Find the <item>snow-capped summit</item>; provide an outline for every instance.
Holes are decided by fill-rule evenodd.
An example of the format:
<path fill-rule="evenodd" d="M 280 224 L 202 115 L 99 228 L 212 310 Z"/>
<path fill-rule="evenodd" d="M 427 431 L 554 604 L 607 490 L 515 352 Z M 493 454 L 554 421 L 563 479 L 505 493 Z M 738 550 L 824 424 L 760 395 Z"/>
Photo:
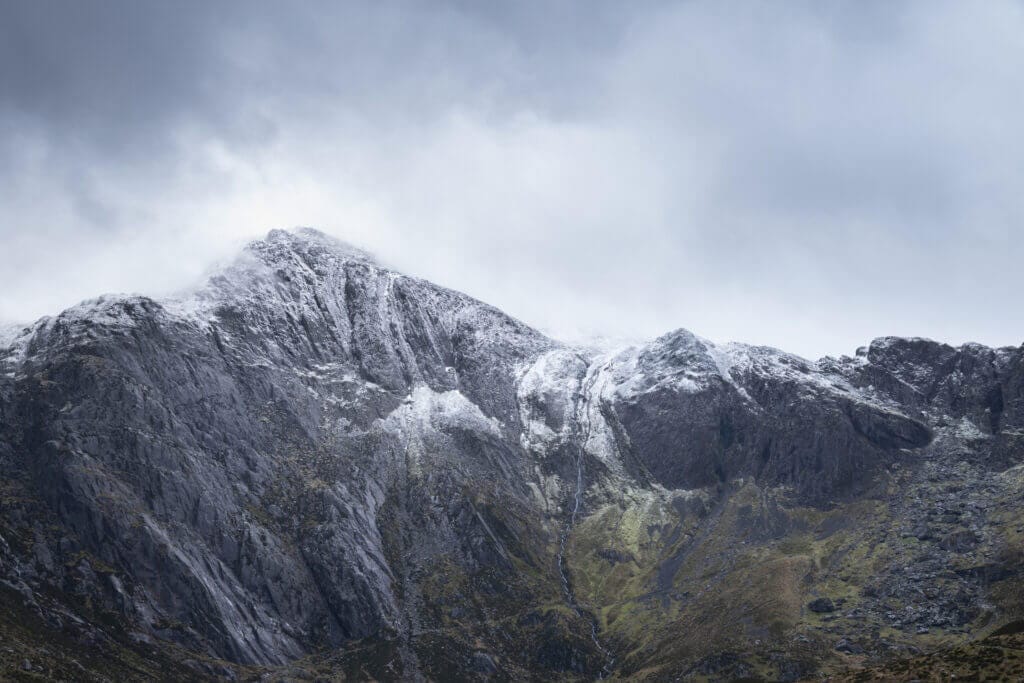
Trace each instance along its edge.
<path fill-rule="evenodd" d="M 565 345 L 470 297 L 388 269 L 370 256 L 317 231 L 271 231 L 193 292 L 163 300 L 134 296 L 99 296 L 17 332 L 0 353 L 0 575 L 29 617 L 129 652 L 133 662 L 184 649 L 233 673 L 239 662 L 294 678 L 289 668 L 336 656 L 358 677 L 419 679 L 497 675 L 511 679 L 592 678 L 604 672 L 689 671 L 724 648 L 762 663 L 781 678 L 803 645 L 832 653 L 830 626 L 802 605 L 829 592 L 862 610 L 849 628 L 871 648 L 870 634 L 894 624 L 892 601 L 908 593 L 904 566 L 964 566 L 913 579 L 934 595 L 927 623 L 969 632 L 968 609 L 1007 609 L 1013 591 L 985 593 L 988 579 L 1015 570 L 1012 499 L 1024 490 L 1024 351 L 886 337 L 855 358 L 806 360 L 772 348 L 711 342 L 681 328 L 647 343 L 600 349 Z M 744 610 L 732 622 L 707 586 L 720 583 Z M 691 650 L 679 649 L 675 634 L 722 622 Z M 932 503 L 942 511 L 903 531 L 899 515 Z M 873 552 L 869 573 L 846 564 Z M 953 476 L 957 490 L 934 489 Z"/>

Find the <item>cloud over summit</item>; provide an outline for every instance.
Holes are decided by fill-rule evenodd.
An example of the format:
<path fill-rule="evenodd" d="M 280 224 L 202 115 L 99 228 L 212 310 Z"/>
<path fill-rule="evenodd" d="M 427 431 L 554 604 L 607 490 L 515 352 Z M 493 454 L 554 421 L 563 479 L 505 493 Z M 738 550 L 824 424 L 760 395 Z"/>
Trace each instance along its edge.
<path fill-rule="evenodd" d="M 997 2 L 635 3 L 356 3 L 6 3 L 0 11 L 0 272 L 0 319 L 26 320 L 111 289 L 158 293 L 183 286 L 244 241 L 277 226 L 313 225 L 369 249 L 396 266 L 473 294 L 556 334 L 650 336 L 681 325 L 709 337 L 771 344 L 811 356 L 843 353 L 880 334 L 921 334 L 954 342 L 1021 343 L 1024 327 L 1016 309 L 1016 274 L 1022 259 L 1024 134 L 1018 122 L 1024 89 L 1024 4 Z"/>

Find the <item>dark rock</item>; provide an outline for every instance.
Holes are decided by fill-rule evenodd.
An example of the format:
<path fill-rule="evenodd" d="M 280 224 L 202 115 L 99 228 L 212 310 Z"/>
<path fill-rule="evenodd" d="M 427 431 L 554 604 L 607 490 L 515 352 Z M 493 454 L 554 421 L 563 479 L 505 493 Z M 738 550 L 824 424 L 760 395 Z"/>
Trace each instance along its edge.
<path fill-rule="evenodd" d="M 698 674 L 731 680 L 736 680 L 751 677 L 754 672 L 753 668 L 738 654 L 730 652 L 722 652 L 709 655 L 701 659 L 690 669 L 689 673 Z"/>
<path fill-rule="evenodd" d="M 469 667 L 471 670 L 481 674 L 488 675 L 496 673 L 498 669 L 492 657 L 488 654 L 484 652 L 476 652 L 472 655 Z"/>
<path fill-rule="evenodd" d="M 832 600 L 826 597 L 822 597 L 811 601 L 807 606 L 812 612 L 819 613 L 830 613 L 835 611 L 836 607 Z"/>
<path fill-rule="evenodd" d="M 963 553 L 973 550 L 978 544 L 980 540 L 976 534 L 972 531 L 967 529 L 961 529 L 950 533 L 943 537 L 940 542 L 941 547 L 952 552 Z"/>
<path fill-rule="evenodd" d="M 597 555 L 613 565 L 621 563 L 631 562 L 635 561 L 632 555 L 623 553 L 611 548 L 603 548 L 597 551 Z"/>
<path fill-rule="evenodd" d="M 864 648 L 860 645 L 845 638 L 839 640 L 833 648 L 837 651 L 852 654 L 864 654 Z"/>

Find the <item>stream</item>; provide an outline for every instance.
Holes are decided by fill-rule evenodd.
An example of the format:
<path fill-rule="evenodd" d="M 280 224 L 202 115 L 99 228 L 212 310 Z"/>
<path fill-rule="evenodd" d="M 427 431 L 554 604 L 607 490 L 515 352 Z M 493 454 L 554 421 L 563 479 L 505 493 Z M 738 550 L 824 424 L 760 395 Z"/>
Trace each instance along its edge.
<path fill-rule="evenodd" d="M 578 616 L 586 621 L 590 627 L 590 637 L 598 651 L 604 656 L 605 661 L 597 680 L 605 679 L 611 672 L 615 662 L 615 656 L 602 642 L 599 636 L 599 628 L 597 618 L 577 601 L 571 582 L 568 568 L 565 561 L 565 551 L 568 539 L 580 513 L 585 492 L 584 469 L 585 446 L 589 438 L 590 424 L 588 410 L 591 399 L 591 393 L 597 372 L 591 380 L 589 371 L 581 383 L 579 406 L 577 410 L 577 423 L 580 427 L 576 452 L 576 482 L 571 513 L 561 533 L 557 558 L 558 568 L 567 604 Z"/>

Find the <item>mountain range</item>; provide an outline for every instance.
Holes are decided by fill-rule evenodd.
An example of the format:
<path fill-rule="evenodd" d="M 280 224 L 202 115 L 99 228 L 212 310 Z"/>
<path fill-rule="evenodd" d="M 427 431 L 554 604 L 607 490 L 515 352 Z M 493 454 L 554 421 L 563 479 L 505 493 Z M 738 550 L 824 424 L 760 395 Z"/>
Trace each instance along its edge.
<path fill-rule="evenodd" d="M 645 344 L 613 349 L 583 348 L 559 342 L 471 297 L 392 271 L 359 250 L 309 229 L 270 232 L 191 293 L 161 300 L 140 296 L 103 296 L 9 333 L 0 344 L 0 677 L 17 680 L 781 680 L 944 680 L 953 674 L 1024 680 L 1024 347 L 955 346 L 919 338 L 879 338 L 849 356 L 812 361 L 768 347 L 713 343 L 680 328 Z"/>

